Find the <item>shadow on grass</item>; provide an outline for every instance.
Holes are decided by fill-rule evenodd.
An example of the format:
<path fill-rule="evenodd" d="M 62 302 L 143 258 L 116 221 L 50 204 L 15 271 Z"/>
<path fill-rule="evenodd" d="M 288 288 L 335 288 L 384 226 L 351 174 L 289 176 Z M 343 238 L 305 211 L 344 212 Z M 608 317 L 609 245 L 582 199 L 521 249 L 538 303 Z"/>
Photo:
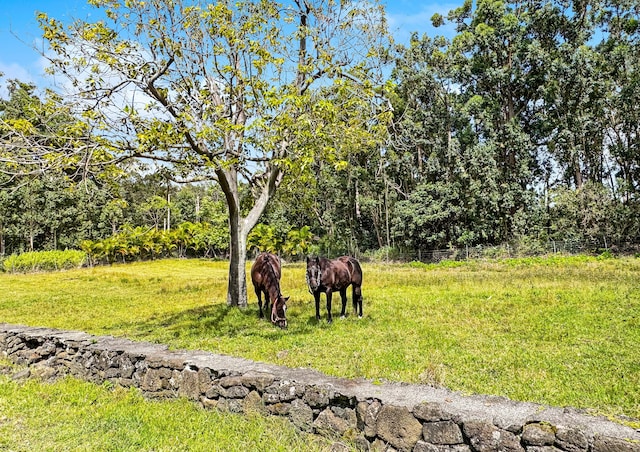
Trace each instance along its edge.
<path fill-rule="evenodd" d="M 231 307 L 220 304 L 212 304 L 182 311 L 158 315 L 152 317 L 124 322 L 112 326 L 114 331 L 118 331 L 132 339 L 166 343 L 170 345 L 178 342 L 185 346 L 192 342 L 194 346 L 198 346 L 210 339 L 225 339 L 248 338 L 258 340 L 273 341 L 292 336 L 302 336 L 316 333 L 320 329 L 330 327 L 324 319 L 318 323 L 314 315 L 309 316 L 307 312 L 303 312 L 299 309 L 292 309 L 287 313 L 288 327 L 284 330 L 277 327 L 267 319 L 259 319 L 257 307 L 251 305 L 246 308 Z"/>

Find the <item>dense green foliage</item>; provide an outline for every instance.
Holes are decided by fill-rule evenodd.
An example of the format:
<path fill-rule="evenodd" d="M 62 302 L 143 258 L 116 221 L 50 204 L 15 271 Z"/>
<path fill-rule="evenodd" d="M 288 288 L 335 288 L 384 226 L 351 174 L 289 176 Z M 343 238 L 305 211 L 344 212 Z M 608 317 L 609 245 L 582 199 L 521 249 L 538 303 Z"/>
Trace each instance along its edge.
<path fill-rule="evenodd" d="M 630 151 L 639 144 L 638 110 L 627 108 L 640 100 L 638 54 L 640 42 L 637 2 L 519 2 L 504 0 L 467 1 L 444 17 L 435 15 L 434 24 L 450 23 L 456 33 L 450 38 L 414 35 L 409 47 L 400 50 L 393 77 L 397 83 L 395 144 L 389 159 L 389 176 L 397 185 L 398 200 L 391 228 L 398 244 L 435 247 L 503 242 L 528 237 L 539 241 L 577 239 L 601 246 L 639 239 L 637 152 Z"/>
<path fill-rule="evenodd" d="M 275 161 L 283 176 L 261 220 L 265 238 L 253 238 L 254 244 L 293 255 L 302 251 L 294 244 L 286 244 L 289 232 L 307 227 L 315 250 L 329 254 L 366 252 L 385 247 L 406 250 L 572 240 L 597 248 L 638 242 L 640 231 L 640 163 L 638 158 L 640 86 L 638 4 L 631 2 L 522 2 L 484 0 L 474 3 L 468 1 L 445 16 L 434 15 L 435 25 L 446 25 L 443 36 L 413 36 L 409 44 L 389 50 L 394 64 L 386 84 L 377 91 L 391 102 L 394 116 L 386 141 L 378 128 L 388 125 L 382 115 L 356 134 L 355 118 L 335 106 L 348 105 L 356 115 L 364 108 L 345 94 L 356 88 L 339 82 L 307 99 L 315 109 L 301 113 L 307 122 L 298 121 L 295 135 L 302 154 Z M 227 199 L 218 187 L 204 184 L 176 185 L 173 181 L 194 164 L 190 159 L 170 159 L 156 174 L 143 164 L 106 165 L 116 148 L 99 139 L 91 146 L 93 167 L 80 158 L 66 158 L 68 149 L 85 149 L 92 134 L 81 118 L 75 120 L 62 98 L 49 93 L 40 98 L 33 87 L 14 81 L 9 86 L 10 97 L 0 101 L 0 130 L 4 142 L 1 185 L 11 189 L 0 192 L 0 255 L 24 250 L 78 248 L 83 240 L 102 241 L 129 228 L 176 229 L 184 222 L 210 224 L 216 245 L 200 247 L 201 255 L 227 255 L 230 251 Z M 249 215 L 256 192 L 252 180 L 239 178 L 238 195 L 240 215 Z M 145 133 L 138 154 L 145 154 L 155 142 L 173 146 L 171 131 L 160 128 L 154 138 Z M 33 158 L 34 148 L 20 148 L 29 134 L 42 153 Z M 293 124 L 271 124 L 282 133 L 293 133 Z M 350 129 L 331 129 L 334 120 Z M 41 169 L 20 163 L 35 160 Z M 267 137 L 254 136 L 252 147 Z M 179 244 L 172 253 L 183 254 Z M 121 142 L 126 138 L 110 131 Z"/>
<path fill-rule="evenodd" d="M 1 266 L 4 271 L 11 272 L 26 272 L 51 271 L 78 268 L 84 265 L 88 256 L 84 252 L 76 250 L 67 250 L 63 251 L 57 250 L 50 250 L 52 251 L 28 252 L 17 255 L 12 255 L 0 261 Z"/>
<path fill-rule="evenodd" d="M 2 417 L 0 424 L 0 449 L 11 451 L 89 450 L 94 451 L 173 451 L 177 450 L 200 451 L 314 451 L 329 450 L 331 445 L 316 437 L 298 432 L 287 420 L 254 415 L 246 416 L 199 408 L 187 399 L 154 401 L 145 400 L 137 390 L 114 387 L 106 384 L 101 386 L 69 378 L 52 383 L 44 383 L 37 380 L 14 381 L 9 376 L 20 369 L 13 369 L 0 363 L 7 375 L 0 374 L 0 410 Z"/>
<path fill-rule="evenodd" d="M 0 316 L 5 322 L 85 331 L 167 344 L 171 347 L 212 351 L 295 367 L 311 367 L 332 375 L 435 384 L 468 393 L 496 394 L 520 400 L 583 408 L 616 417 L 622 415 L 640 419 L 640 352 L 637 345 L 640 340 L 640 291 L 637 284 L 640 273 L 640 259 L 577 256 L 401 265 L 363 263 L 364 318 L 352 316 L 326 324 L 323 302 L 321 324 L 316 323 L 313 298 L 307 291 L 303 264 L 285 264 L 281 287 L 288 300 L 288 330 L 280 330 L 267 321 L 258 320 L 256 296 L 251 293 L 249 309 L 241 310 L 226 306 L 227 262 L 189 259 L 120 264 L 52 273 L 28 274 L 0 274 Z M 339 302 L 334 303 L 334 316 L 339 310 Z"/>

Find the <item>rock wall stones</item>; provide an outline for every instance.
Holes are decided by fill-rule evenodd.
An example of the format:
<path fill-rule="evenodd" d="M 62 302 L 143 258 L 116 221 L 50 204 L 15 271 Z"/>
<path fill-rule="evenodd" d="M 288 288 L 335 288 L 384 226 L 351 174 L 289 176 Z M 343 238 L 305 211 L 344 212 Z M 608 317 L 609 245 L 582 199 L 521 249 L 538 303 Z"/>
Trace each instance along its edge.
<path fill-rule="evenodd" d="M 195 351 L 170 351 L 164 346 L 107 337 L 98 337 L 78 332 L 0 324 L 0 354 L 19 364 L 29 366 L 21 375 L 31 374 L 47 379 L 67 374 L 98 383 L 106 381 L 129 387 L 138 387 L 147 397 L 185 397 L 208 408 L 216 408 L 237 413 L 257 412 L 266 415 L 286 416 L 300 430 L 355 443 L 361 450 L 433 452 L 470 452 L 501 451 L 510 452 L 640 452 L 640 432 L 600 417 L 588 416 L 575 410 L 549 407 L 527 403 L 518 403 L 499 397 L 465 396 L 442 389 L 425 386 L 391 383 L 374 385 L 371 381 L 333 378 L 309 369 L 293 369 L 221 355 Z"/>

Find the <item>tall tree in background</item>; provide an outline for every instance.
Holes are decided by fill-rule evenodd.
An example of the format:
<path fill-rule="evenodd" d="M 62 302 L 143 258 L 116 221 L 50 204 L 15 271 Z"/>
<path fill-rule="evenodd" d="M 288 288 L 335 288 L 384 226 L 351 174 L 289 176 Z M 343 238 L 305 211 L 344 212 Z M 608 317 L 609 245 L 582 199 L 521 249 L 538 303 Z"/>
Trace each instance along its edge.
<path fill-rule="evenodd" d="M 609 30 L 607 38 L 597 47 L 602 56 L 600 70 L 612 85 L 606 100 L 607 106 L 604 119 L 607 150 L 612 160 L 610 164 L 612 171 L 610 185 L 623 207 L 623 215 L 629 219 L 638 217 L 638 193 L 640 189 L 640 61 L 640 6 L 639 2 L 611 1 L 604 4 L 596 18 L 598 23 Z M 635 225 L 630 233 L 637 235 L 640 231 L 640 226 Z M 624 221 L 624 224 L 633 225 L 632 221 Z"/>
<path fill-rule="evenodd" d="M 80 95 L 85 117 L 97 128 L 118 159 L 139 158 L 151 159 L 171 165 L 178 177 L 216 180 L 225 194 L 229 214 L 230 258 L 228 305 L 247 305 L 245 265 L 247 237 L 287 172 L 303 170 L 317 157 L 339 160 L 342 149 L 359 147 L 361 141 L 370 140 L 371 126 L 379 112 L 375 106 L 374 77 L 379 70 L 386 34 L 383 10 L 375 3 L 298 0 L 281 4 L 271 0 L 245 1 L 131 0 L 123 3 L 115 0 L 89 0 L 91 4 L 105 9 L 106 19 L 94 22 L 77 21 L 69 25 L 40 14 L 41 26 L 55 56 L 51 57 L 51 71 L 68 76 L 74 93 Z M 318 90 L 335 84 L 339 102 L 319 95 Z M 244 202 L 239 185 L 249 184 L 251 201 Z M 372 106 L 364 116 L 361 105 L 368 102 Z M 348 114 L 357 103 L 357 114 Z"/>
<path fill-rule="evenodd" d="M 397 187 L 407 187 L 396 207 L 395 229 L 398 239 L 429 246 L 445 246 L 449 244 L 499 243 L 525 235 L 539 235 L 554 185 L 579 190 L 588 182 L 598 184 L 606 183 L 615 191 L 617 184 L 611 177 L 617 165 L 608 155 L 614 155 L 629 168 L 619 173 L 629 175 L 634 165 L 624 150 L 635 136 L 633 119 L 625 126 L 620 112 L 633 105 L 633 63 L 628 52 L 637 36 L 633 2 L 552 2 L 493 0 L 480 0 L 474 4 L 468 0 L 444 17 L 436 14 L 432 20 L 436 26 L 448 21 L 456 26 L 456 35 L 451 39 L 422 37 L 412 39 L 410 47 L 400 52 L 394 76 L 397 82 L 395 146 L 390 154 L 390 169 Z M 608 45 L 597 47 L 594 43 L 609 33 Z M 603 212 L 590 212 L 591 217 L 602 216 Z M 632 111 L 626 111 L 624 117 L 635 117 Z M 592 209 L 603 203 L 588 203 Z M 612 59 L 602 53 L 606 47 Z M 594 193 L 602 194 L 598 187 L 593 187 Z"/>
<path fill-rule="evenodd" d="M 102 178 L 107 178 L 114 174 L 112 169 L 101 165 L 109 158 L 91 139 L 87 123 L 75 117 L 59 96 L 51 92 L 46 92 L 41 100 L 34 85 L 14 80 L 8 80 L 9 99 L 0 99 L 0 187 L 2 191 L 0 198 L 0 254 L 4 254 L 7 246 L 12 251 L 75 246 L 81 236 L 90 236 L 90 230 L 98 229 L 96 225 L 89 225 L 97 203 L 108 194 L 100 187 Z M 101 170 L 95 174 L 87 165 L 86 155 L 91 155 Z"/>
<path fill-rule="evenodd" d="M 397 83 L 396 95 L 393 99 L 395 108 L 394 135 L 393 145 L 387 156 L 388 166 L 385 170 L 386 177 L 395 182 L 390 186 L 400 199 L 395 206 L 391 227 L 397 243 L 407 246 L 438 247 L 459 243 L 472 237 L 473 233 L 464 233 L 466 216 L 473 216 L 468 200 L 479 196 L 472 183 L 471 168 L 466 160 L 465 150 L 475 143 L 469 132 L 469 116 L 460 110 L 458 87 L 453 84 L 455 68 L 447 52 L 450 42 L 441 37 L 432 38 L 413 35 L 409 47 L 399 53 L 393 76 Z M 489 168 L 485 167 L 483 171 L 484 180 L 492 180 L 488 175 Z M 474 159 L 479 163 L 483 160 Z"/>
<path fill-rule="evenodd" d="M 549 124 L 547 146 L 549 152 L 559 166 L 560 173 L 559 178 L 563 186 L 581 189 L 587 182 L 601 183 L 606 176 L 603 157 L 604 147 L 604 122 L 607 94 L 612 86 L 601 70 L 602 64 L 602 55 L 589 43 L 593 38 L 596 30 L 593 18 L 602 4 L 583 2 L 570 2 L 566 4 L 559 4 L 550 12 L 555 17 L 549 34 L 553 37 L 552 46 L 545 48 L 545 57 L 548 74 L 543 89 L 544 112 Z"/>
<path fill-rule="evenodd" d="M 470 1 L 466 1 L 463 7 L 450 13 L 448 18 L 458 24 L 458 33 L 448 51 L 456 67 L 453 81 L 460 85 L 461 99 L 470 115 L 479 153 L 491 153 L 493 162 L 488 168 L 495 166 L 494 191 L 487 194 L 495 200 L 495 212 L 484 212 L 500 221 L 498 238 L 508 239 L 513 229 L 513 220 L 532 202 L 530 188 L 538 166 L 536 145 L 532 140 L 531 131 L 536 118 L 532 111 L 537 105 L 540 87 L 544 79 L 544 59 L 540 56 L 537 32 L 532 26 L 535 10 L 526 2 L 511 2 L 504 0 L 480 0 L 472 11 Z"/>
<path fill-rule="evenodd" d="M 525 215 L 535 196 L 531 190 L 538 169 L 537 144 L 531 139 L 536 126 L 535 108 L 539 105 L 539 90 L 544 80 L 544 60 L 540 54 L 532 10 L 528 10 L 525 4 L 505 1 L 479 0 L 474 10 L 472 1 L 465 1 L 463 5 L 448 14 L 447 20 L 456 25 L 457 34 L 450 40 L 413 37 L 410 48 L 401 54 L 395 74 L 399 83 L 398 96 L 401 101 L 397 123 L 399 132 L 395 150 L 405 156 L 397 162 L 407 162 L 407 169 L 414 172 L 415 191 L 408 184 L 406 199 L 399 202 L 395 228 L 398 238 L 420 238 L 422 245 L 439 246 L 480 243 L 497 243 L 512 238 L 517 219 Z M 436 15 L 432 19 L 435 25 L 443 25 L 445 17 Z"/>

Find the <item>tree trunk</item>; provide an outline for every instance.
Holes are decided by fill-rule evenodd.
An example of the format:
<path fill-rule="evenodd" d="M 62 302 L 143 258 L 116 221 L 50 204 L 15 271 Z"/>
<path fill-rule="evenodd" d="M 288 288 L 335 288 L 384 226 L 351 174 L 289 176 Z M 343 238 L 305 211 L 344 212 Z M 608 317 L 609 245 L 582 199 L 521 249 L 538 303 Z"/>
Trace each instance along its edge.
<path fill-rule="evenodd" d="M 240 201 L 237 176 L 236 170 L 232 167 L 226 169 L 222 168 L 216 171 L 217 179 L 226 199 L 229 211 L 230 261 L 227 300 L 228 306 L 237 306 L 243 308 L 248 305 L 246 274 L 246 265 L 247 239 L 249 233 L 258 221 L 266 206 L 282 179 L 282 173 L 276 168 L 271 168 L 266 171 L 265 176 L 266 180 L 259 194 L 255 200 L 253 207 L 244 219 L 240 211 Z"/>
<path fill-rule="evenodd" d="M 227 297 L 227 305 L 232 306 L 245 307 L 248 305 L 246 288 L 246 272 L 245 268 L 246 246 L 246 233 L 243 231 L 240 210 L 240 201 L 238 188 L 237 173 L 233 167 L 226 169 L 220 169 L 216 171 L 218 182 L 225 196 L 229 213 L 230 262 Z"/>
<path fill-rule="evenodd" d="M 246 276 L 246 266 L 245 262 L 246 258 L 248 231 L 245 231 L 241 224 L 240 215 L 230 215 L 229 221 L 230 229 L 230 261 L 229 276 L 227 298 L 227 305 L 232 306 L 237 306 L 243 308 L 247 307 L 248 303 Z"/>

